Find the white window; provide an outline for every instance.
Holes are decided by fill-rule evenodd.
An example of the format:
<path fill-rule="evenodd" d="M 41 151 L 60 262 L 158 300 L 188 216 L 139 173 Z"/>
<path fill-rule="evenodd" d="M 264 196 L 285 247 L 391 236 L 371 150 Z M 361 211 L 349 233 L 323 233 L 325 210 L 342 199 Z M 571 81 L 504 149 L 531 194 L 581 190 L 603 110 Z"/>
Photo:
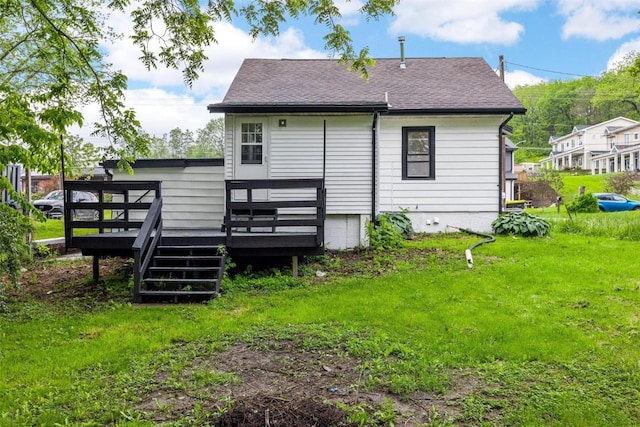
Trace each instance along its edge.
<path fill-rule="evenodd" d="M 241 123 L 241 164 L 262 164 L 262 150 L 263 136 L 262 123 Z"/>

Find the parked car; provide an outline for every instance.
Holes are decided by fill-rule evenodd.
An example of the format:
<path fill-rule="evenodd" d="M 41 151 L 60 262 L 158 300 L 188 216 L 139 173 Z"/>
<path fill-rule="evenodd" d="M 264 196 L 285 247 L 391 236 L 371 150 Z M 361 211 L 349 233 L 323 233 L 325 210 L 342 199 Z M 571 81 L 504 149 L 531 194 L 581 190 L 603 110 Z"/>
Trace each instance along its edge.
<path fill-rule="evenodd" d="M 592 194 L 598 199 L 598 206 L 600 211 L 606 212 L 623 211 L 636 210 L 640 210 L 640 201 L 631 200 L 621 195 L 614 193 L 596 193 Z"/>
<path fill-rule="evenodd" d="M 48 194 L 42 199 L 34 201 L 33 204 L 36 208 L 43 212 L 47 218 L 62 218 L 64 214 L 64 192 L 61 190 L 55 190 Z M 99 219 L 99 211 L 92 209 L 76 209 L 72 214 L 73 217 L 81 219 Z M 73 202 L 98 202 L 97 197 L 92 193 L 81 191 L 73 191 Z"/>

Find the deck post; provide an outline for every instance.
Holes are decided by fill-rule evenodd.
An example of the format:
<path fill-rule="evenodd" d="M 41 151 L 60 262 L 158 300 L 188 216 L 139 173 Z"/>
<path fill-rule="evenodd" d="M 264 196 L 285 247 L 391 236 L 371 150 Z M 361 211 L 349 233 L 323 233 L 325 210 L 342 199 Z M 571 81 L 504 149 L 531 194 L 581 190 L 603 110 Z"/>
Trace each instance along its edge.
<path fill-rule="evenodd" d="M 293 277 L 297 278 L 299 276 L 298 267 L 298 256 L 296 255 L 295 254 L 292 258 L 292 273 Z"/>
<path fill-rule="evenodd" d="M 99 257 L 98 255 L 94 255 L 93 258 L 93 279 L 96 284 L 99 280 Z"/>

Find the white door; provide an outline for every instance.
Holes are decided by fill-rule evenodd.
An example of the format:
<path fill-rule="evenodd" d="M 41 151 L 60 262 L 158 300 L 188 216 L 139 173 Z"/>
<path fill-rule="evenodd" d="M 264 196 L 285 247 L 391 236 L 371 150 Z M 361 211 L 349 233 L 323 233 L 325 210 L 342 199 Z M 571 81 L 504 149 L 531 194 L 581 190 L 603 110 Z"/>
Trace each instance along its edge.
<path fill-rule="evenodd" d="M 268 137 L 267 120 L 264 118 L 250 117 L 240 119 L 236 127 L 235 147 L 234 150 L 235 168 L 234 179 L 268 179 Z M 258 190 L 253 192 L 252 196 L 253 200 L 266 200 L 268 195 L 266 190 Z M 242 194 L 238 194 L 233 198 L 246 200 L 246 195 Z"/>

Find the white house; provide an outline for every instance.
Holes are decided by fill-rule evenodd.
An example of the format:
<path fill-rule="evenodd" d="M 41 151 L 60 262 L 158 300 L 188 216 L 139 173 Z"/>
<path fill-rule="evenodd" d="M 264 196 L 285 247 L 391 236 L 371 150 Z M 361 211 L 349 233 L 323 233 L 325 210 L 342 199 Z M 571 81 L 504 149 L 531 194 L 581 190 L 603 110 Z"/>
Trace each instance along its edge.
<path fill-rule="evenodd" d="M 635 121 L 624 117 L 618 117 L 607 121 L 592 125 L 578 125 L 574 126 L 571 133 L 563 136 L 550 136 L 549 143 L 552 147 L 552 151 L 550 156 L 540 161 L 542 167 L 550 167 L 557 170 L 576 168 L 575 169 L 591 170 L 593 167 L 592 162 L 592 158 L 609 152 L 612 148 L 609 136 L 618 130 L 639 124 Z"/>
<path fill-rule="evenodd" d="M 640 171 L 640 123 L 607 131 L 607 138 L 609 151 L 592 157 L 591 166 L 592 174 L 629 171 Z"/>
<path fill-rule="evenodd" d="M 222 102 L 208 106 L 210 113 L 225 113 L 226 139 L 224 176 L 226 180 L 322 178 L 326 189 L 325 246 L 329 248 L 350 248 L 364 243 L 366 221 L 381 212 L 406 210 L 416 231 L 442 232 L 448 224 L 489 232 L 491 223 L 502 209 L 505 190 L 501 165 L 504 161 L 502 129 L 514 114 L 524 114 L 526 110 L 482 58 L 409 58 L 405 60 L 378 59 L 367 80 L 353 74 L 335 60 L 299 60 L 249 59 L 245 60 Z M 287 199 L 288 192 L 273 189 L 259 195 L 265 199 Z"/>

